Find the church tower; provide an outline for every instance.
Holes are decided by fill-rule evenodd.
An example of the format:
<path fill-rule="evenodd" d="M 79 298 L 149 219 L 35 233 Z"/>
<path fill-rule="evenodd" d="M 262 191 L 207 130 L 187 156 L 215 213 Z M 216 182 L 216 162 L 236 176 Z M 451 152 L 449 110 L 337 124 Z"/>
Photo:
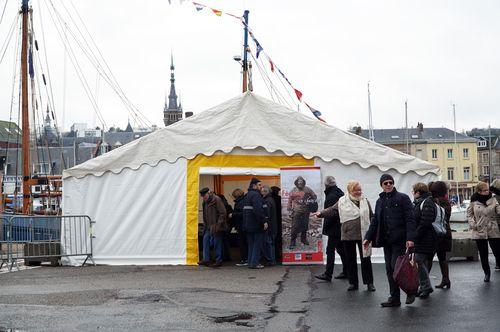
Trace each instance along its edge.
<path fill-rule="evenodd" d="M 165 101 L 164 110 L 164 123 L 166 127 L 178 121 L 182 120 L 183 114 L 182 107 L 180 101 L 178 104 L 178 97 L 176 93 L 175 87 L 175 83 L 174 70 L 175 69 L 173 61 L 173 55 L 171 55 L 171 64 L 170 68 L 171 74 L 170 83 L 171 81 L 170 89 L 170 93 L 168 97 Z"/>

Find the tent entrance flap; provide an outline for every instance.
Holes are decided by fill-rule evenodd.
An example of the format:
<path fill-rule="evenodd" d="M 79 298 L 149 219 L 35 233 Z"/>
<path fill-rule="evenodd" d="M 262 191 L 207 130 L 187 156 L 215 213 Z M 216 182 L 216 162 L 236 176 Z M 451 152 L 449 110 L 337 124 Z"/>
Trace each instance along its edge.
<path fill-rule="evenodd" d="M 201 170 L 207 173 L 208 169 L 218 169 L 220 173 L 235 168 L 256 170 L 260 172 L 265 170 L 273 172 L 281 167 L 290 166 L 314 166 L 314 160 L 305 158 L 297 155 L 291 156 L 249 155 L 232 155 L 228 154 L 207 156 L 199 153 L 195 158 L 188 160 L 187 170 L 186 213 L 186 265 L 194 265 L 199 261 L 198 246 L 198 224 L 200 177 Z M 218 174 L 213 172 L 209 175 L 241 175 L 241 172 L 230 174 Z M 243 173 L 243 175 L 266 175 L 261 173 L 247 174 Z M 267 175 L 279 175 L 279 171 L 277 174 L 272 173 Z"/>

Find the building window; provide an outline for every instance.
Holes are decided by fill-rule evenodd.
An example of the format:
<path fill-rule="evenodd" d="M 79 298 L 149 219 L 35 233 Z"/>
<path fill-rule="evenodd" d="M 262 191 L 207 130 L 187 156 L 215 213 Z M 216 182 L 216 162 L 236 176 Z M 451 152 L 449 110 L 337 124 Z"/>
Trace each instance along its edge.
<path fill-rule="evenodd" d="M 470 167 L 465 167 L 463 168 L 464 174 L 464 180 L 470 180 Z"/>
<path fill-rule="evenodd" d="M 33 173 L 36 174 L 50 174 L 50 167 L 49 163 L 38 163 L 33 165 Z"/>
<path fill-rule="evenodd" d="M 478 144 L 478 147 L 487 147 L 487 143 L 486 140 L 479 140 L 477 144 Z"/>
<path fill-rule="evenodd" d="M 463 158 L 469 158 L 469 149 L 467 148 L 463 148 Z"/>
<path fill-rule="evenodd" d="M 454 168 L 448 168 L 447 170 L 448 180 L 454 180 Z"/>
<path fill-rule="evenodd" d="M 437 159 L 438 153 L 437 149 L 432 149 L 432 159 Z"/>
<path fill-rule="evenodd" d="M 484 172 L 482 172 L 484 176 L 489 176 L 490 172 L 490 170 L 489 165 L 485 165 L 482 167 L 482 171 Z"/>
<path fill-rule="evenodd" d="M 453 157 L 453 149 L 447 149 L 447 153 L 448 159 L 452 159 Z"/>
<path fill-rule="evenodd" d="M 488 163 L 489 161 L 489 152 L 483 152 L 481 155 L 482 162 L 484 163 Z"/>

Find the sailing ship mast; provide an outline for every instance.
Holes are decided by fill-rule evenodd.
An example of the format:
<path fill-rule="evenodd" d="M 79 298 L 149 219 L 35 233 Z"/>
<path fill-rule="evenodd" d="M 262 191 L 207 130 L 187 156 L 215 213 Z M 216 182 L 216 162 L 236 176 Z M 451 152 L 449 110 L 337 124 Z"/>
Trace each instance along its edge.
<path fill-rule="evenodd" d="M 458 149 L 457 140 L 456 123 L 456 119 L 455 104 L 452 104 L 453 109 L 454 129 L 454 143 L 457 159 L 456 165 L 457 165 L 456 183 L 457 203 L 460 206 L 459 184 L 458 175 L 459 175 L 458 158 Z"/>
<path fill-rule="evenodd" d="M 30 136 L 29 115 L 28 92 L 28 27 L 29 5 L 29 0 L 22 0 L 22 5 L 21 9 L 22 15 L 22 31 L 21 66 L 21 90 L 22 105 L 21 109 L 22 115 L 22 154 L 23 194 L 22 214 L 29 214 L 31 205 L 30 202 L 30 181 L 31 177 L 30 170 Z"/>
<path fill-rule="evenodd" d="M 367 84 L 368 100 L 368 104 L 369 122 L 369 139 L 373 141 L 375 141 L 373 127 L 372 115 L 371 102 L 370 87 L 370 83 L 369 80 Z"/>

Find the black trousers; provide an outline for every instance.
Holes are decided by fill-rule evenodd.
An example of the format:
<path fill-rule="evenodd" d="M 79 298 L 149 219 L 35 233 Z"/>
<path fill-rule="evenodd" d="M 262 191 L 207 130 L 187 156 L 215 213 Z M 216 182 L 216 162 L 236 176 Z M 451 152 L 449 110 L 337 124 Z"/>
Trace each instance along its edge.
<path fill-rule="evenodd" d="M 491 272 L 488 258 L 489 254 L 488 249 L 488 242 L 490 246 L 495 257 L 497 266 L 499 266 L 500 262 L 500 238 L 491 238 L 489 239 L 481 239 L 475 240 L 477 245 L 481 262 L 482 267 L 485 274 L 490 274 Z"/>
<path fill-rule="evenodd" d="M 347 274 L 349 279 L 349 283 L 356 286 L 359 285 L 357 263 L 356 247 L 357 245 L 361 261 L 361 270 L 362 274 L 363 284 L 373 284 L 373 274 L 371 262 L 371 258 L 369 257 L 364 258 L 363 256 L 362 241 L 342 241 L 344 247 L 344 251 L 347 267 Z"/>
<path fill-rule="evenodd" d="M 332 278 L 334 269 L 335 261 L 335 250 L 339 255 L 342 262 L 342 269 L 343 273 L 347 275 L 346 264 L 345 260 L 344 247 L 340 239 L 336 238 L 332 236 L 328 236 L 327 246 L 326 249 L 327 261 L 326 266 L 325 275 Z"/>
<path fill-rule="evenodd" d="M 397 258 L 405 253 L 406 249 L 406 244 L 393 244 L 391 245 L 384 246 L 384 255 L 386 270 L 387 277 L 390 289 L 390 297 L 394 300 L 400 300 L 400 291 L 399 287 L 393 278 L 393 274 Z"/>
<path fill-rule="evenodd" d="M 240 254 L 240 261 L 247 262 L 248 258 L 248 247 L 247 236 L 246 232 L 242 230 L 238 230 L 238 242 Z"/>

